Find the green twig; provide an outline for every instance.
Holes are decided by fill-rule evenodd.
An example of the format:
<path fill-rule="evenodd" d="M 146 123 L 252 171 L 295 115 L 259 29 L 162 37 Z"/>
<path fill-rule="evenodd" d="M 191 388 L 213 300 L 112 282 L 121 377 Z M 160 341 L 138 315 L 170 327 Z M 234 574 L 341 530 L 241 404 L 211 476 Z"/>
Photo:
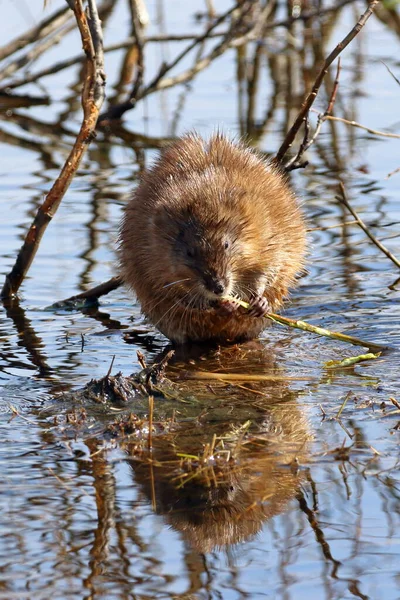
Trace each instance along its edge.
<path fill-rule="evenodd" d="M 384 346 L 355 337 L 312 325 L 302 320 L 295 320 L 272 313 L 267 313 L 263 316 L 278 324 L 295 328 L 322 336 L 359 346 L 363 346 L 376 351 L 382 350 Z M 250 304 L 238 298 L 231 296 L 227 296 L 222 299 L 235 302 L 245 308 L 249 308 Z"/>

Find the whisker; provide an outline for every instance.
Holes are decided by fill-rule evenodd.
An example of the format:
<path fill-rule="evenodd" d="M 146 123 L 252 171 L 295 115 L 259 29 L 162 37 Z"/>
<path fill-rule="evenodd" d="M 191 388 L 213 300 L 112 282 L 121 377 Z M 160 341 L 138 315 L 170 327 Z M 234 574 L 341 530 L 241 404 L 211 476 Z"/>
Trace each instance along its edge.
<path fill-rule="evenodd" d="M 178 280 L 171 283 L 169 283 L 163 286 L 163 289 L 167 288 L 174 285 L 187 281 L 188 281 L 192 280 L 190 278 L 186 278 L 184 279 Z"/>
<path fill-rule="evenodd" d="M 165 318 L 167 314 L 169 314 L 171 310 L 172 310 L 177 306 L 190 294 L 191 290 L 191 288 L 185 295 L 177 300 L 160 318 L 155 324 L 153 325 L 157 327 L 158 324 Z"/>

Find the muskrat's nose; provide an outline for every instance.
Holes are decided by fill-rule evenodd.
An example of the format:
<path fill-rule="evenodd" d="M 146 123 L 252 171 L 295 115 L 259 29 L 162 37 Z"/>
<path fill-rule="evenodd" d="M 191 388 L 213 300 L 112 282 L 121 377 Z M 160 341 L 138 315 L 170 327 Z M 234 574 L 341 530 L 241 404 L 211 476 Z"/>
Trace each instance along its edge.
<path fill-rule="evenodd" d="M 221 279 L 216 277 L 212 277 L 208 276 L 209 277 L 205 277 L 205 284 L 208 290 L 212 292 L 217 295 L 223 295 L 226 290 L 226 285 L 225 281 Z"/>
<path fill-rule="evenodd" d="M 225 289 L 224 285 L 220 282 L 219 282 L 215 284 L 213 292 L 219 295 L 221 295 L 224 293 Z"/>

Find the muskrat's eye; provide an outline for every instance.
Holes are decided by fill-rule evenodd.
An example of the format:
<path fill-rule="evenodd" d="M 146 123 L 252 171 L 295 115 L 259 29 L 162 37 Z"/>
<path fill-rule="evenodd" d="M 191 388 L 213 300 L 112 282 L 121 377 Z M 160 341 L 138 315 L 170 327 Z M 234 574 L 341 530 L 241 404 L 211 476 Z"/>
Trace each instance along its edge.
<path fill-rule="evenodd" d="M 229 241 L 225 241 L 224 244 L 224 249 L 228 249 L 230 246 L 230 245 Z"/>
<path fill-rule="evenodd" d="M 193 258 L 194 258 L 195 254 L 194 250 L 191 248 L 187 248 L 186 253 L 188 257 Z"/>

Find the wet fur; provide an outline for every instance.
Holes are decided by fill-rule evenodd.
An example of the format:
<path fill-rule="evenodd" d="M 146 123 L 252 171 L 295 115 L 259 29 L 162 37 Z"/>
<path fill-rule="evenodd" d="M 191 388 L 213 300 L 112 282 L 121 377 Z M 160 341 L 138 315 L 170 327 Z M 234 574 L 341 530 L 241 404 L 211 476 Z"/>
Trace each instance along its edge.
<path fill-rule="evenodd" d="M 257 295 L 265 296 L 272 311 L 282 304 L 303 265 L 305 250 L 305 223 L 297 202 L 281 174 L 251 150 L 218 134 L 206 141 L 191 133 L 169 147 L 151 169 L 146 173 L 126 209 L 120 231 L 120 262 L 124 281 L 132 288 L 141 304 L 142 311 L 162 333 L 177 343 L 208 340 L 237 341 L 256 337 L 265 326 L 265 319 L 249 316 L 240 309 L 230 314 L 218 308 L 219 298 L 213 291 L 216 282 L 221 282 L 227 294 L 235 293 L 249 302 Z"/>

